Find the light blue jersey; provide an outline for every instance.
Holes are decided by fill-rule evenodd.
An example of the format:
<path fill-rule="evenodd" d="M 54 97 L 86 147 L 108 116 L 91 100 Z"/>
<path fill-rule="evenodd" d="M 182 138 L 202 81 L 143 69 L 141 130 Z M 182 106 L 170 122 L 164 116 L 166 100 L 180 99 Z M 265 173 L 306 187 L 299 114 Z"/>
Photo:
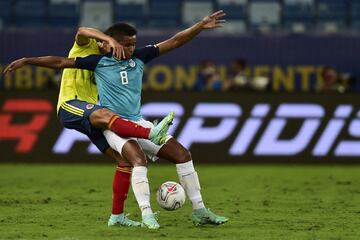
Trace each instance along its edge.
<path fill-rule="evenodd" d="M 142 79 L 143 78 L 144 64 L 156 57 L 159 56 L 159 49 L 155 46 L 147 46 L 147 47 L 135 50 L 131 59 L 118 61 L 111 56 L 111 54 L 105 55 L 92 55 L 82 58 L 76 58 L 75 64 L 76 68 L 85 69 L 94 71 L 101 105 L 109 109 L 123 118 L 135 121 L 141 119 L 140 107 L 141 103 Z"/>

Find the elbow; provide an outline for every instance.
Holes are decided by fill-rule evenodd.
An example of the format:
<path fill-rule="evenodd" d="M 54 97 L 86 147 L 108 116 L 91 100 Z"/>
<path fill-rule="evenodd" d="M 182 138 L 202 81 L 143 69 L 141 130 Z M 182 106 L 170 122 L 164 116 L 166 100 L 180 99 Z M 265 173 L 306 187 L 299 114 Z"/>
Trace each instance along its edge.
<path fill-rule="evenodd" d="M 86 32 L 86 27 L 79 27 L 77 31 L 77 35 L 84 35 L 85 30 Z"/>

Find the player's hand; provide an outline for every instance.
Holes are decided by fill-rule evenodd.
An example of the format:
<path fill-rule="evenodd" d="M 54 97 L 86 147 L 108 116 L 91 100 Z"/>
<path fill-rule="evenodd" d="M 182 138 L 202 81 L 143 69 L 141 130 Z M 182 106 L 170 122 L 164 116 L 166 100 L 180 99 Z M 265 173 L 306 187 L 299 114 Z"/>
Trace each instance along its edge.
<path fill-rule="evenodd" d="M 3 72 L 3 74 L 5 74 L 9 72 L 12 72 L 17 69 L 22 67 L 22 66 L 26 65 L 26 58 L 23 58 L 16 60 L 12 62 L 7 66 Z"/>
<path fill-rule="evenodd" d="M 224 26 L 220 24 L 227 22 L 226 21 L 226 20 L 220 18 L 222 18 L 227 14 L 222 10 L 220 10 L 210 15 L 203 18 L 201 22 L 203 30 L 204 29 L 207 29 L 220 28 Z"/>
<path fill-rule="evenodd" d="M 113 56 L 117 59 L 119 60 L 127 58 L 125 56 L 125 54 L 124 49 L 122 45 L 118 43 L 115 39 L 111 38 L 108 42 L 109 46 L 112 48 L 113 52 Z"/>

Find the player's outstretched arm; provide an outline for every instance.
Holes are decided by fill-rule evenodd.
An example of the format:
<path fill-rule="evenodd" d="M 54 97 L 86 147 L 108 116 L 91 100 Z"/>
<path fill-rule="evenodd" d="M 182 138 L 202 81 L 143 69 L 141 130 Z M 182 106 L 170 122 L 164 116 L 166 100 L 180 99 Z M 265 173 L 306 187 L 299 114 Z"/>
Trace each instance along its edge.
<path fill-rule="evenodd" d="M 96 29 L 92 28 L 84 27 L 80 27 L 77 32 L 75 39 L 76 43 L 81 46 L 88 44 L 91 38 L 93 38 L 107 43 L 113 50 L 113 54 L 115 58 L 120 59 L 125 59 L 125 53 L 122 45 L 118 43 L 115 39 L 111 37 Z"/>
<path fill-rule="evenodd" d="M 191 40 L 201 32 L 202 30 L 207 29 L 221 28 L 222 26 L 221 24 L 225 22 L 225 21 L 226 20 L 222 19 L 226 14 L 222 11 L 224 10 L 220 10 L 208 16 L 204 17 L 201 21 L 186 29 L 180 32 L 179 32 L 169 39 L 160 43 L 156 44 L 159 48 L 160 54 L 163 54 L 170 51 L 183 45 Z"/>
<path fill-rule="evenodd" d="M 61 57 L 53 56 L 43 56 L 45 57 L 40 57 L 22 58 L 14 61 L 7 66 L 3 72 L 5 74 L 9 72 L 12 72 L 26 65 L 34 65 L 44 67 L 57 69 L 70 68 L 75 68 L 75 60 L 73 59 Z"/>

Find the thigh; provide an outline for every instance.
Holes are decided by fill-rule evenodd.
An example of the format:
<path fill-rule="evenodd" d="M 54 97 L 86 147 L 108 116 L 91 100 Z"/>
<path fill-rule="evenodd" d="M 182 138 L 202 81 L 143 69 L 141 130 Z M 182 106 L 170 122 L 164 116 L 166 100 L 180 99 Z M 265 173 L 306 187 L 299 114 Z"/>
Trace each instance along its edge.
<path fill-rule="evenodd" d="M 88 136 L 91 141 L 95 144 L 100 151 L 104 153 L 109 146 L 103 134 L 101 129 L 96 128 L 92 126 L 89 120 L 89 115 L 94 111 L 102 107 L 93 104 L 82 101 L 76 100 L 71 100 L 61 104 L 58 115 L 59 119 L 63 126 L 67 128 L 76 130 Z"/>
<path fill-rule="evenodd" d="M 133 166 L 145 166 L 146 164 L 146 160 L 145 155 L 141 148 L 137 142 L 136 139 L 132 138 L 123 138 L 121 137 L 109 130 L 105 130 L 103 133 L 112 149 L 116 150 L 117 152 L 121 154 L 122 158 L 128 162 Z"/>
<path fill-rule="evenodd" d="M 91 103 L 74 99 L 75 100 L 71 100 L 64 102 L 60 105 L 59 114 L 59 120 L 65 127 L 87 133 L 91 133 L 95 129 L 91 124 L 89 118 L 90 114 L 97 110 L 102 109 L 102 107 Z"/>
<path fill-rule="evenodd" d="M 147 139 L 143 139 L 139 138 L 137 140 L 139 144 L 144 152 L 148 157 L 150 159 L 153 161 L 159 160 L 157 156 L 159 151 L 162 147 L 164 145 L 157 145 Z M 136 121 L 136 123 L 144 127 L 152 128 L 154 126 L 152 122 L 141 119 L 140 121 Z M 167 135 L 167 140 L 173 137 L 171 135 Z"/>
<path fill-rule="evenodd" d="M 157 155 L 162 146 L 163 145 L 157 145 L 150 141 L 151 140 L 144 139 L 140 139 L 140 137 L 137 141 L 143 151 L 152 161 L 156 161 L 158 159 Z"/>
<path fill-rule="evenodd" d="M 89 138 L 94 145 L 103 153 L 105 153 L 105 152 L 110 146 L 102 131 L 99 129 L 94 129 L 89 133 L 90 132 L 85 133 Z"/>
<path fill-rule="evenodd" d="M 110 147 L 116 151 L 122 156 L 123 148 L 126 143 L 132 139 L 133 138 L 124 138 L 119 136 L 110 130 L 104 130 L 103 133 Z"/>
<path fill-rule="evenodd" d="M 147 164 L 146 158 L 144 153 L 139 145 L 136 140 L 131 140 L 129 141 L 128 141 L 124 144 L 122 152 L 122 157 L 126 160 L 133 166 L 135 167 L 140 166 L 146 166 Z"/>

